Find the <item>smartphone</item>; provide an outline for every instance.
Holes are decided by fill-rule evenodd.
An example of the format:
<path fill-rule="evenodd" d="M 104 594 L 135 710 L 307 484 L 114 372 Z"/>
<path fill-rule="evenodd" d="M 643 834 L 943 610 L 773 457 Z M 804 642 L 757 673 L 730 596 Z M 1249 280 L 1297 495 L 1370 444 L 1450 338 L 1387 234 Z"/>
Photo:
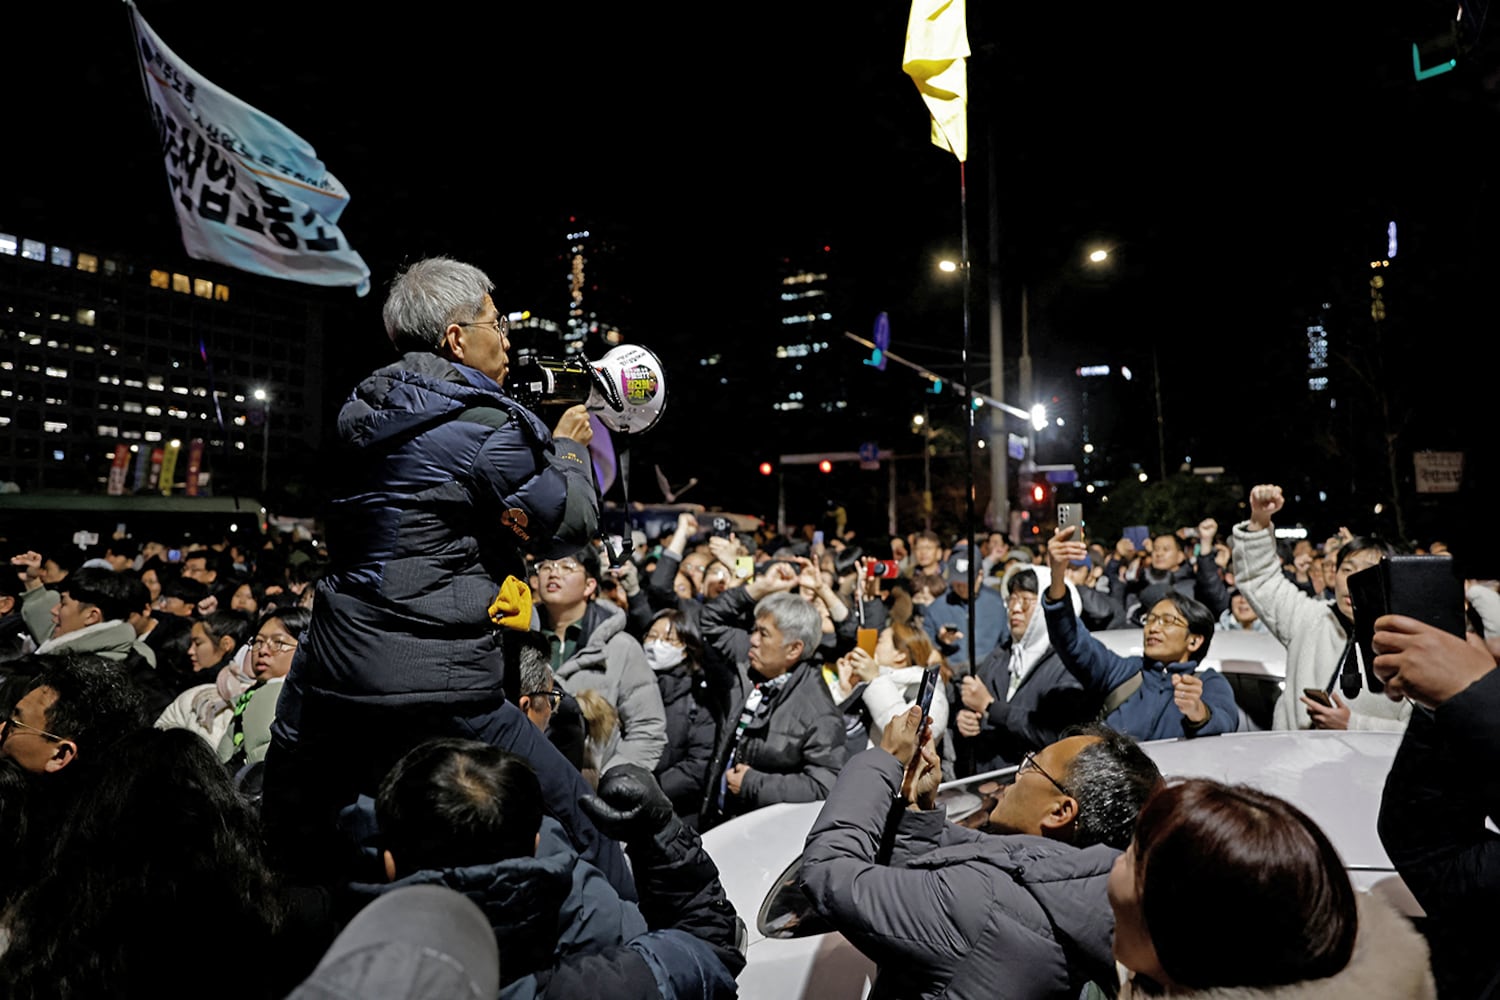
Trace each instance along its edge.
<path fill-rule="evenodd" d="M 1378 694 L 1384 686 L 1375 679 L 1373 641 L 1375 619 L 1387 614 L 1402 614 L 1417 619 L 1462 638 L 1466 633 L 1463 581 L 1454 573 L 1452 558 L 1444 556 L 1397 555 L 1383 558 L 1375 566 L 1351 574 L 1347 583 L 1354 612 L 1356 640 L 1364 666 L 1369 688 Z"/>
<path fill-rule="evenodd" d="M 940 666 L 932 666 L 924 671 L 919 687 L 916 702 L 921 708 L 925 728 L 927 718 L 930 714 L 933 696 L 940 679 Z"/>
<path fill-rule="evenodd" d="M 824 544 L 824 532 L 820 530 L 817 530 L 813 532 L 812 545 L 820 545 Z"/>
<path fill-rule="evenodd" d="M 754 559 L 750 556 L 738 556 L 735 560 L 735 574 L 739 579 L 748 581 L 754 577 Z"/>
<path fill-rule="evenodd" d="M 879 630 L 874 628 L 858 628 L 857 633 L 857 646 L 873 658 L 878 640 Z"/>
<path fill-rule="evenodd" d="M 1309 699 L 1329 708 L 1334 707 L 1333 702 L 1328 692 L 1320 688 L 1311 687 L 1303 689 L 1303 694 Z"/>
<path fill-rule="evenodd" d="M 1071 526 L 1078 526 L 1081 530 L 1083 523 L 1083 505 L 1079 503 L 1058 503 L 1056 507 L 1056 525 L 1059 530 Z"/>

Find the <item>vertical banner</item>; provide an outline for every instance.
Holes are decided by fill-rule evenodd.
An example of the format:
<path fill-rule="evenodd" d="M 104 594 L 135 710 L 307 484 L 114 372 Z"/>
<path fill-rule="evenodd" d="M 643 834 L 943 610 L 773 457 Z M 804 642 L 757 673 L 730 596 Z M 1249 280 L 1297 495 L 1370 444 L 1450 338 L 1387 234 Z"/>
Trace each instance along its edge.
<path fill-rule="evenodd" d="M 146 486 L 147 492 L 153 492 L 158 489 L 164 458 L 164 450 L 160 447 L 154 447 L 151 452 L 149 477 Z"/>
<path fill-rule="evenodd" d="M 199 479 L 204 449 L 204 440 L 200 438 L 193 438 L 189 444 L 188 457 L 188 467 L 186 479 L 186 495 L 191 496 L 199 496 Z"/>
<path fill-rule="evenodd" d="M 123 495 L 131 456 L 129 446 L 122 443 L 116 446 L 113 460 L 108 480 L 107 494 L 113 496 Z"/>
<path fill-rule="evenodd" d="M 165 447 L 160 473 L 159 492 L 165 496 L 169 496 L 173 491 L 175 468 L 181 447 L 180 441 L 174 440 Z"/>
<path fill-rule="evenodd" d="M 284 125 L 213 84 L 177 57 L 147 25 L 132 2 L 130 6 L 136 48 L 185 249 L 194 258 L 217 262 L 248 272 L 321 286 L 354 286 L 361 297 L 369 292 L 369 268 L 346 240 L 336 224 L 350 197 L 318 158 L 312 146 Z"/>
<path fill-rule="evenodd" d="M 151 472 L 152 464 L 148 456 L 136 462 L 132 492 L 138 494 L 147 491 L 148 476 Z M 139 455 L 141 446 L 131 445 L 131 451 L 133 455 Z M 150 484 L 154 487 L 154 481 Z"/>

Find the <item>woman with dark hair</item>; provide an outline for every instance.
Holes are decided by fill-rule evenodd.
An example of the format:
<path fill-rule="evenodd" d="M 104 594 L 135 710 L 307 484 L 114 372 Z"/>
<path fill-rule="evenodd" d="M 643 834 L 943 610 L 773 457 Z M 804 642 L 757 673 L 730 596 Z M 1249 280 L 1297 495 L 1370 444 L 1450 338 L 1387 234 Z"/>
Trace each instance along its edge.
<path fill-rule="evenodd" d="M 707 785 L 707 771 L 717 738 L 717 724 L 711 708 L 712 699 L 703 667 L 705 649 L 695 616 L 670 608 L 655 613 L 642 641 L 647 661 L 656 676 L 666 715 L 668 742 L 653 773 L 685 825 L 696 830 L 698 811 Z"/>
<path fill-rule="evenodd" d="M 1406 919 L 1378 897 L 1355 891 L 1331 842 L 1310 818 L 1287 801 L 1246 786 L 1228 785 L 1208 779 L 1190 779 L 1159 787 L 1141 809 L 1130 848 L 1115 860 L 1107 887 L 1115 919 L 1114 955 L 1129 973 L 1120 993 L 1121 1000 L 1153 996 L 1293 1000 L 1304 998 L 1423 1000 L 1436 997 L 1426 943 Z M 1212 913 L 1213 933 L 1203 933 L 1205 913 Z"/>
<path fill-rule="evenodd" d="M 232 701 L 230 722 L 218 745 L 218 756 L 232 771 L 263 760 L 269 743 L 281 686 L 290 668 L 295 651 L 311 619 L 311 611 L 301 607 L 271 608 L 260 617 L 255 636 L 249 643 L 250 659 L 255 680 Z"/>
<path fill-rule="evenodd" d="M 928 713 L 932 720 L 931 733 L 941 752 L 946 752 L 942 738 L 947 730 L 950 710 L 947 694 L 953 671 L 925 631 L 913 621 L 914 610 L 911 598 L 903 591 L 897 593 L 891 605 L 889 624 L 878 630 L 873 654 L 857 646 L 824 672 L 835 702 L 843 705 L 863 682 L 857 713 L 863 728 L 860 733 L 851 733 L 850 755 L 879 744 L 888 722 L 914 705 L 925 671 L 931 666 L 939 667 L 939 680 Z M 845 708 L 847 720 L 852 709 Z"/>
<path fill-rule="evenodd" d="M 14 1000 L 61 997 L 116 997 L 194 993 L 249 1000 L 282 996 L 287 971 L 265 957 L 279 953 L 273 939 L 284 909 L 261 853 L 253 819 L 214 754 L 197 736 L 178 730 L 144 729 L 123 737 L 92 768 L 74 796 L 65 820 L 49 831 L 50 848 L 37 880 L 25 889 L 0 921 L 10 941 L 0 960 L 0 994 Z"/>

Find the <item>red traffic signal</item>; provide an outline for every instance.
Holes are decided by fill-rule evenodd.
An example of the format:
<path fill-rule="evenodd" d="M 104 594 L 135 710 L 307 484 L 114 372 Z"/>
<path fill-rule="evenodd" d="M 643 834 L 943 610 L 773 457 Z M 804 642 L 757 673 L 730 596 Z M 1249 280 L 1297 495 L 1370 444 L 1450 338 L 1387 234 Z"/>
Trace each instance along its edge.
<path fill-rule="evenodd" d="M 1037 481 L 1032 484 L 1031 489 L 1031 498 L 1034 503 L 1039 505 L 1046 502 L 1048 495 L 1048 486 L 1043 482 Z"/>
<path fill-rule="evenodd" d="M 759 471 L 761 475 L 768 476 L 773 473 L 773 465 L 768 461 L 763 461 L 759 466 Z"/>
<path fill-rule="evenodd" d="M 824 459 L 819 462 L 818 465 L 819 471 L 826 474 L 832 472 L 832 464 L 830 460 Z"/>

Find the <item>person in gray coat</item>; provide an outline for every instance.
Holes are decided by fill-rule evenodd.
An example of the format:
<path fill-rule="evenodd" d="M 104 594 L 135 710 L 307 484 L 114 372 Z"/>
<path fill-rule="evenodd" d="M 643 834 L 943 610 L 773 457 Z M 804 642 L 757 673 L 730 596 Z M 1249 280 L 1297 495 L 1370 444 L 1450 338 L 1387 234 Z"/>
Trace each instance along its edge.
<path fill-rule="evenodd" d="M 587 690 L 596 691 L 618 714 L 618 741 L 611 741 L 607 758 L 597 762 L 600 774 L 619 763 L 634 763 L 651 772 L 660 760 L 667 743 L 666 715 L 658 684 L 639 641 L 626 632 L 627 614 L 615 605 L 597 600 L 601 564 L 592 546 L 586 546 L 571 557 L 538 563 L 540 631 L 550 644 L 555 681 L 574 697 Z"/>
<path fill-rule="evenodd" d="M 989 818 L 989 834 L 951 824 L 933 804 L 941 766 L 931 743 L 925 745 L 914 782 L 902 782 L 916 745 L 920 709 L 914 708 L 888 724 L 880 747 L 864 751 L 847 763 L 807 838 L 801 869 L 802 885 L 817 911 L 879 967 L 870 998 L 990 998 L 1002 996 L 1075 1000 L 1089 983 L 1114 984 L 1113 925 L 1106 887 L 1114 859 L 1129 842 L 1136 814 L 1162 775 L 1131 737 L 1094 725 L 1025 757 L 1012 785 L 1004 787 Z"/>

